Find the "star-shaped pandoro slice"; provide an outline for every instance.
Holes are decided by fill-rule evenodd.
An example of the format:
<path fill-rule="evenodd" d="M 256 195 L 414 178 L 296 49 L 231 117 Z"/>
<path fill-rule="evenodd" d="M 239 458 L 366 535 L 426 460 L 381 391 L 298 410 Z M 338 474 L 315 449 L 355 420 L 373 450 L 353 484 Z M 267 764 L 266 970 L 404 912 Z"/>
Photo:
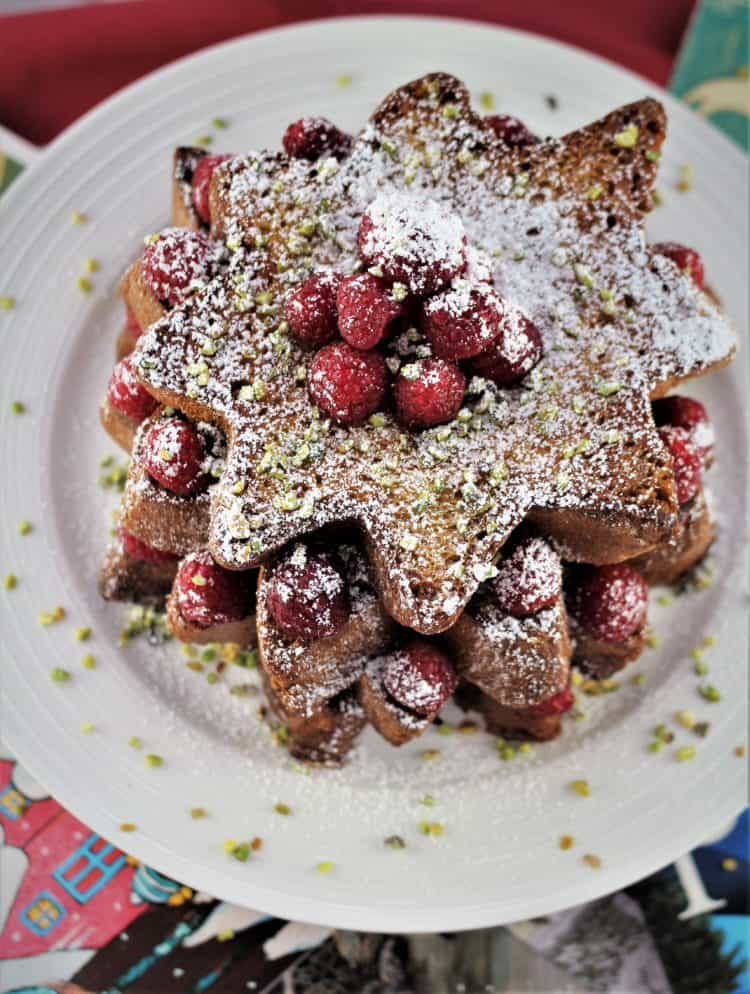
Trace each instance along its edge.
<path fill-rule="evenodd" d="M 629 106 L 561 139 L 514 151 L 501 144 L 471 111 L 466 89 L 454 78 L 439 74 L 409 84 L 385 100 L 341 164 L 330 158 L 314 164 L 267 153 L 236 158 L 216 169 L 211 192 L 213 231 L 234 253 L 228 272 L 142 335 L 134 360 L 140 376 L 156 397 L 195 418 L 219 423 L 228 436 L 227 467 L 212 499 L 211 550 L 217 561 L 230 568 L 253 567 L 295 537 L 333 523 L 355 521 L 362 529 L 383 603 L 397 622 L 426 634 L 449 629 L 484 578 L 512 528 L 528 517 L 561 543 L 567 557 L 598 564 L 644 553 L 669 533 L 677 517 L 671 462 L 652 421 L 649 401 L 681 381 L 728 362 L 733 350 L 732 331 L 713 303 L 669 260 L 648 252 L 642 230 L 665 127 L 662 107 L 650 99 Z M 305 383 L 312 356 L 289 336 L 282 309 L 289 289 L 318 267 L 350 272 L 357 266 L 356 234 L 361 216 L 376 195 L 395 190 L 415 198 L 433 197 L 460 215 L 472 249 L 491 261 L 494 283 L 503 298 L 532 319 L 543 337 L 544 357 L 519 386 L 505 390 L 475 377 L 455 421 L 420 433 L 403 432 L 387 410 L 357 428 L 336 428 L 311 405 Z"/>

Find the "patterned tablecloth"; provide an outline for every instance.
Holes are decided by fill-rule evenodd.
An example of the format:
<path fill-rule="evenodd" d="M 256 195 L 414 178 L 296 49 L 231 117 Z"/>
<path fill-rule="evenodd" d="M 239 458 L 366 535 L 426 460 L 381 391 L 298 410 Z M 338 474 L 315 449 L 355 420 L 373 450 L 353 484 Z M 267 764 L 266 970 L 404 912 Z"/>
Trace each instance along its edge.
<path fill-rule="evenodd" d="M 750 949 L 748 812 L 717 839 L 626 891 L 543 919 L 453 936 L 389 937 L 339 932 L 272 919 L 260 912 L 227 905 L 183 886 L 113 847 L 66 811 L 0 745 L 0 987 L 1 991 L 133 994 L 277 992 L 287 994 L 372 994 L 416 990 L 432 994 L 443 992 L 617 992 L 621 994 L 750 994 L 750 974 L 745 957 Z M 750 88 L 747 77 L 748 5 L 744 0 L 706 0 L 696 12 L 673 78 L 673 89 L 747 149 Z M 0 128 L 0 193 L 9 186 L 35 151 Z"/>

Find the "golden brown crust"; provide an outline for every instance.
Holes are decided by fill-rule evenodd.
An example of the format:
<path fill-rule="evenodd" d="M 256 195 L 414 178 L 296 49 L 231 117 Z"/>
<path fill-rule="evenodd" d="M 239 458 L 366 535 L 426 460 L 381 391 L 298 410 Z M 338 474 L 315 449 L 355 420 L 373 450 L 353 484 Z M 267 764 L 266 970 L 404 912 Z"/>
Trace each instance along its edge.
<path fill-rule="evenodd" d="M 120 510 L 120 523 L 130 532 L 150 546 L 182 556 L 206 547 L 208 539 L 210 495 L 206 492 L 193 496 L 182 497 L 168 492 L 153 481 L 147 472 L 142 460 L 142 447 L 150 427 L 165 415 L 161 409 L 144 422 L 141 431 L 137 433 L 133 443 L 132 454 Z"/>
<path fill-rule="evenodd" d="M 214 643 L 233 643 L 245 648 L 253 648 L 257 643 L 255 614 L 251 614 L 240 620 L 208 626 L 200 626 L 186 621 L 180 613 L 173 589 L 167 598 L 166 604 L 167 622 L 170 632 L 180 642 L 203 645 Z"/>
<path fill-rule="evenodd" d="M 150 563 L 134 559 L 126 554 L 118 542 L 109 547 L 106 552 L 99 579 L 99 589 L 102 597 L 106 600 L 123 601 L 162 607 L 176 573 L 177 561 L 162 563 Z"/>
<path fill-rule="evenodd" d="M 106 395 L 100 406 L 99 411 L 100 423 L 109 436 L 127 453 L 131 452 L 135 434 L 139 426 L 139 422 L 131 418 L 113 406 Z"/>
<path fill-rule="evenodd" d="M 175 149 L 173 162 L 172 181 L 172 226 L 190 228 L 196 230 L 206 230 L 206 226 L 198 215 L 193 204 L 192 195 L 192 177 L 197 164 L 207 153 L 205 149 L 196 147 L 182 146 Z"/>
<path fill-rule="evenodd" d="M 571 628 L 574 640 L 573 659 L 589 675 L 597 679 L 606 679 L 622 669 L 640 656 L 646 644 L 646 636 L 645 629 L 640 630 L 621 642 L 612 643 L 597 639 L 583 631 L 571 617 Z"/>
<path fill-rule="evenodd" d="M 354 683 L 362 673 L 367 659 L 386 650 L 393 641 L 396 625 L 384 610 L 371 585 L 366 563 L 360 551 L 350 544 L 339 543 L 335 548 L 343 564 L 352 602 L 352 611 L 347 621 L 335 634 L 309 642 L 288 639 L 280 631 L 269 613 L 267 595 L 269 581 L 278 557 L 260 568 L 257 603 L 259 652 L 261 664 L 274 691 L 287 712 L 308 715 L 314 713 L 336 694 Z"/>
<path fill-rule="evenodd" d="M 355 741 L 366 725 L 366 717 L 353 692 L 346 691 L 330 701 L 313 715 L 308 717 L 288 712 L 272 688 L 264 673 L 263 682 L 267 700 L 272 710 L 287 728 L 289 752 L 296 758 L 312 765 L 337 766 L 344 762 Z"/>
<path fill-rule="evenodd" d="M 120 282 L 120 293 L 141 328 L 145 329 L 166 315 L 167 311 L 155 297 L 143 279 L 141 264 L 141 256 L 127 269 Z"/>
<path fill-rule="evenodd" d="M 505 706 L 520 708 L 531 706 L 560 692 L 568 684 L 571 653 L 567 621 L 562 592 L 554 605 L 526 618 L 520 619 L 512 618 L 501 611 L 491 590 L 484 585 L 451 630 L 445 633 L 445 640 L 452 650 L 456 668 L 462 679 L 479 687 L 484 693 Z"/>
<path fill-rule="evenodd" d="M 120 361 L 133 351 L 137 342 L 137 336 L 131 328 L 126 323 L 121 330 L 116 340 L 116 361 Z"/>
<path fill-rule="evenodd" d="M 460 706 L 466 710 L 476 711 L 483 717 L 487 731 L 491 734 L 512 740 L 544 742 L 554 739 L 560 732 L 562 718 L 560 714 L 547 715 L 536 713 L 527 709 L 517 709 L 503 705 L 474 686 L 463 684 L 457 692 L 456 699 Z"/>
<path fill-rule="evenodd" d="M 367 667 L 357 684 L 358 699 L 369 721 L 382 737 L 395 746 L 399 746 L 422 734 L 433 719 L 428 719 L 403 708 L 390 697 L 384 687 L 381 674 L 381 661 L 376 660 Z"/>
<path fill-rule="evenodd" d="M 702 560 L 714 540 L 716 528 L 715 522 L 711 516 L 703 490 L 691 502 L 681 507 L 677 527 L 671 537 L 651 551 L 632 560 L 630 564 L 637 568 L 646 581 L 651 585 L 672 583 Z"/>

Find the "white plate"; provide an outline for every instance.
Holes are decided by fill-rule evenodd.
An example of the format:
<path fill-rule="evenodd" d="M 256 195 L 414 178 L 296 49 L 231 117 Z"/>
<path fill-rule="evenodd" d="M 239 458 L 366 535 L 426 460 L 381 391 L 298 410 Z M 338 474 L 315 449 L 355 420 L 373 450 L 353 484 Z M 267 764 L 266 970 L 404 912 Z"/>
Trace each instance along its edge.
<path fill-rule="evenodd" d="M 143 644 L 116 647 L 124 610 L 100 601 L 95 584 L 114 498 L 97 487 L 99 459 L 114 448 L 97 426 L 97 406 L 112 362 L 114 337 L 123 317 L 114 287 L 144 234 L 166 223 L 171 146 L 210 131 L 216 114 L 232 122 L 216 143 L 231 150 L 277 143 L 287 122 L 305 113 L 320 112 L 353 130 L 390 88 L 435 68 L 451 71 L 544 133 L 561 133 L 656 89 L 635 76 L 578 51 L 519 33 L 458 22 L 378 18 L 329 21 L 260 34 L 215 48 L 151 76 L 106 103 L 57 140 L 1 205 L 0 292 L 17 297 L 17 309 L 0 313 L 2 344 L 2 567 L 19 575 L 17 590 L 1 592 L 4 695 L 2 734 L 26 765 L 63 803 L 105 836 L 172 877 L 227 899 L 291 918 L 367 930 L 442 930 L 484 926 L 549 912 L 623 886 L 682 854 L 738 811 L 744 802 L 745 763 L 732 755 L 745 733 L 745 599 L 740 570 L 746 453 L 740 362 L 694 390 L 707 401 L 718 429 L 718 467 L 711 474 L 722 522 L 711 588 L 652 614 L 663 644 L 633 667 L 649 679 L 592 702 L 588 721 L 569 724 L 561 740 L 513 762 L 500 763 L 489 735 L 441 737 L 435 730 L 397 752 L 370 736 L 345 772 L 295 773 L 255 716 L 255 702 L 229 696 L 225 678 L 213 687 L 186 667 L 175 646 L 155 652 Z M 661 94 L 671 116 L 661 184 L 666 204 L 653 217 L 652 235 L 693 243 L 704 254 L 710 279 L 740 327 L 745 319 L 745 161 L 729 142 L 666 94 Z M 696 760 L 677 764 L 672 746 L 656 756 L 645 752 L 650 730 L 682 707 L 713 724 L 703 742 L 682 731 L 676 743 L 698 743 Z M 700 698 L 689 652 L 709 632 L 717 641 L 706 654 L 723 701 L 712 705 Z M 263 850 L 243 865 L 222 852 L 224 839 L 264 838 Z M 101 260 L 90 298 L 75 287 L 87 256 Z M 673 188 L 680 163 L 695 166 L 695 189 L 687 196 Z M 134 734 L 167 762 L 153 770 L 127 742 Z M 59 604 L 68 608 L 66 621 L 40 628 L 36 614 Z M 441 838 L 421 836 L 417 823 L 425 817 L 445 824 Z M 582 800 L 565 786 L 579 776 L 589 779 L 592 796 Z M 53 683 L 48 671 L 59 664 L 75 674 L 67 685 Z M 73 628 L 87 623 L 95 630 L 90 644 L 76 644 Z M 407 850 L 392 851 L 382 841 L 395 832 L 405 837 Z M 89 647 L 99 662 L 94 672 L 82 668 L 79 659 Z M 581 863 L 585 851 L 603 858 L 598 873 Z M 561 832 L 576 837 L 573 852 L 558 849 Z M 29 407 L 22 418 L 8 413 L 14 398 Z M 437 762 L 419 759 L 422 749 L 441 748 Z M 293 807 L 291 818 L 273 813 L 278 800 Z M 32 535 L 18 536 L 22 517 L 35 523 Z M 196 822 L 187 813 L 202 805 L 211 816 Z M 86 213 L 86 225 L 71 225 L 71 210 Z M 429 810 L 417 802 L 428 791 L 438 802 Z M 323 859 L 336 863 L 326 876 L 315 871 Z M 335 84 L 342 72 L 354 77 L 348 89 Z M 135 822 L 137 833 L 120 833 L 121 822 Z M 89 736 L 79 730 L 85 720 L 97 725 Z"/>

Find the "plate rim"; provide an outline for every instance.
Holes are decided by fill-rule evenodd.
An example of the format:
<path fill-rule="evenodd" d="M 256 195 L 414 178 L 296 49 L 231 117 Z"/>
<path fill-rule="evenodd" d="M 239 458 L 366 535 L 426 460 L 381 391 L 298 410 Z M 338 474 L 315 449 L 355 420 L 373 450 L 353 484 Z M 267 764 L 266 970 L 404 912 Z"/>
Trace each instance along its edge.
<path fill-rule="evenodd" d="M 343 26 L 350 23 L 374 22 L 381 26 L 398 22 L 427 22 L 458 28 L 487 31 L 508 37 L 520 37 L 556 50 L 567 50 L 578 59 L 602 65 L 652 92 L 667 104 L 689 111 L 696 126 L 707 128 L 713 143 L 719 142 L 744 164 L 748 160 L 725 135 L 658 85 L 608 59 L 572 45 L 519 29 L 459 18 L 404 15 L 364 15 L 305 21 L 252 33 L 207 47 L 157 69 L 112 95 L 82 116 L 48 145 L 2 199 L 2 204 L 15 205 L 33 185 L 38 166 L 75 143 L 79 131 L 87 128 L 154 80 L 183 72 L 186 65 L 231 48 L 241 48 L 252 40 L 294 32 L 319 31 L 332 25 Z M 249 888 L 260 895 L 263 909 L 284 918 L 338 927 L 357 927 L 382 931 L 430 931 L 447 928 L 458 930 L 497 924 L 496 904 L 463 905 L 436 912 L 424 908 L 422 924 L 415 924 L 410 906 L 404 911 L 396 907 L 369 912 L 364 904 L 356 907 L 329 899 L 323 900 L 255 887 L 252 883 Z M 639 877 L 653 872 L 684 853 L 705 838 L 705 826 L 691 832 L 688 825 L 679 835 L 679 853 L 671 846 L 669 855 L 662 848 L 650 852 L 650 859 L 636 858 L 636 847 L 600 876 L 583 877 L 574 897 L 552 904 L 555 911 L 621 888 Z M 211 867 L 199 864 L 182 868 L 185 858 L 170 850 L 159 866 L 180 866 L 169 875 L 209 891 L 214 889 L 208 880 L 215 872 Z M 88 793 L 85 802 L 64 805 L 71 813 L 83 812 L 81 820 L 94 829 L 105 822 L 105 816 L 88 811 L 93 801 Z M 542 912 L 541 901 L 531 897 L 526 905 L 518 901 L 511 918 L 500 918 L 516 921 Z M 138 856 L 140 850 L 160 849 L 157 840 L 136 834 L 128 838 L 128 849 Z M 4 733 L 5 740 L 26 768 L 36 777 L 36 756 L 29 762 L 8 734 Z M 716 818 L 717 826 L 741 811 L 743 805 L 729 815 L 725 810 Z M 39 779 L 45 785 L 58 779 L 56 770 L 50 778 L 47 770 Z M 301 905 L 300 912 L 289 913 L 289 905 L 295 901 Z M 235 896 L 227 899 L 245 904 L 248 898 Z M 112 837 L 111 825 L 106 824 L 104 835 Z M 52 792 L 62 798 L 67 793 L 64 786 L 60 793 Z M 549 903 L 544 905 L 544 913 L 550 913 Z M 155 865 L 149 855 L 143 861 Z M 247 892 L 247 884 L 243 880 L 240 885 Z"/>

